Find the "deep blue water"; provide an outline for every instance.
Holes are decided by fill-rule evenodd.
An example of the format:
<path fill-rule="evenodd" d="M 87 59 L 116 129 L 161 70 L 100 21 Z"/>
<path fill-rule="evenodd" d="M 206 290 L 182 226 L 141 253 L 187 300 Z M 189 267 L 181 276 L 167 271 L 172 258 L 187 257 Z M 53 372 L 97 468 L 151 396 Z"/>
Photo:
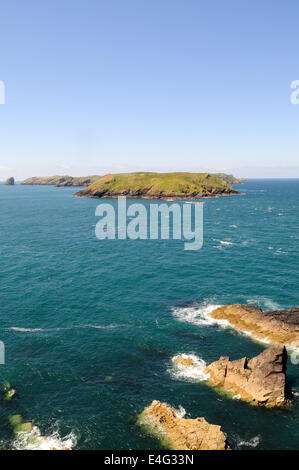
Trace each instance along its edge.
<path fill-rule="evenodd" d="M 209 422 L 221 425 L 233 448 L 298 449 L 299 399 L 295 396 L 293 407 L 282 410 L 270 410 L 259 408 L 222 396 L 203 382 L 194 382 L 175 377 L 171 371 L 171 358 L 178 353 L 193 353 L 208 363 L 226 354 L 234 358 L 257 355 L 265 347 L 232 329 L 202 324 L 200 314 L 207 306 L 242 302 L 268 309 L 287 308 L 298 305 L 298 236 L 299 180 L 251 180 L 238 187 L 243 195 L 204 200 L 204 245 L 200 251 L 184 251 L 182 241 L 118 240 L 97 241 L 94 230 L 97 219 L 94 213 L 99 200 L 72 197 L 75 188 L 63 188 L 28 186 L 0 187 L 0 247 L 1 259 L 0 282 L 0 338 L 6 346 L 6 364 L 0 366 L 0 379 L 10 381 L 17 392 L 15 399 L 0 405 L 0 443 L 9 447 L 17 446 L 6 418 L 11 414 L 20 412 L 25 420 L 33 420 L 43 435 L 50 436 L 56 431 L 61 438 L 71 433 L 78 449 L 159 449 L 159 443 L 136 426 L 135 417 L 154 399 L 165 401 L 175 407 L 184 406 L 188 417 L 204 416 Z M 289 364 L 288 377 L 295 391 L 299 388 L 298 366 Z"/>

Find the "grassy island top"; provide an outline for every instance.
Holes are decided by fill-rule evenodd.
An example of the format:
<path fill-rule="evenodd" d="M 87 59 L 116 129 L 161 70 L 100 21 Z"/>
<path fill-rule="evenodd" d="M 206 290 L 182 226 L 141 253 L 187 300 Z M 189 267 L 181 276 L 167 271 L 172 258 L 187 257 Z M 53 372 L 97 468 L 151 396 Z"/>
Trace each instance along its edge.
<path fill-rule="evenodd" d="M 63 176 L 55 175 L 57 176 L 43 177 L 32 177 L 27 179 L 22 182 L 22 185 L 43 185 L 66 186 L 87 186 L 92 183 L 98 180 L 102 176 L 95 175 L 83 177 L 74 177 L 67 175 L 61 175 Z"/>
<path fill-rule="evenodd" d="M 190 173 L 184 172 L 164 173 L 142 172 L 132 173 L 110 174 L 104 176 L 83 190 L 76 194 L 76 196 L 89 197 L 116 197 L 120 195 L 124 195 L 128 197 L 163 198 L 186 198 L 205 197 L 221 195 L 240 194 L 221 178 L 215 175 L 208 173 Z"/>

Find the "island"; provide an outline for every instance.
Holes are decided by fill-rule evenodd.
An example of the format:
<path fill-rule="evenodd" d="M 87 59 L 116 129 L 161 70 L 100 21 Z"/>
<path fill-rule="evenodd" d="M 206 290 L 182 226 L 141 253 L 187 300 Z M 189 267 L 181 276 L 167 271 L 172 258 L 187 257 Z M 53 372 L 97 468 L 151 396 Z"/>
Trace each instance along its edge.
<path fill-rule="evenodd" d="M 100 198 L 114 198 L 120 196 L 125 196 L 129 198 L 168 199 L 186 199 L 212 197 L 241 194 L 234 189 L 221 178 L 209 173 L 191 173 L 183 172 L 165 173 L 143 172 L 110 174 L 104 176 L 86 188 L 74 195 L 79 197 Z"/>
<path fill-rule="evenodd" d="M 151 434 L 157 437 L 161 442 L 164 447 L 174 450 L 228 450 L 229 448 L 225 435 L 221 430 L 221 426 L 209 424 L 204 418 L 188 419 L 181 417 L 179 412 L 164 403 L 154 400 L 150 406 L 144 410 L 139 417 L 138 424 L 144 427 Z"/>
<path fill-rule="evenodd" d="M 9 186 L 13 186 L 15 183 L 14 177 L 11 177 L 7 179 L 4 184 L 5 185 Z"/>
<path fill-rule="evenodd" d="M 74 177 L 66 175 L 64 176 L 38 177 L 32 177 L 25 180 L 20 184 L 25 185 L 51 185 L 59 187 L 76 186 L 80 187 L 81 186 L 88 186 L 101 178 L 101 176 L 97 175 L 90 176 L 84 177 Z"/>

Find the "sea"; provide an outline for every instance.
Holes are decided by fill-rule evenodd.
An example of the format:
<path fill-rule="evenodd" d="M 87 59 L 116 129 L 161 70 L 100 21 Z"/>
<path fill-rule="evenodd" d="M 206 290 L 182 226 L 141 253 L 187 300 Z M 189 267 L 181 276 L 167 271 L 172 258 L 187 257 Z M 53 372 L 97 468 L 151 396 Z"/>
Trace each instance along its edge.
<path fill-rule="evenodd" d="M 0 339 L 5 347 L 5 364 L 0 364 L 0 384 L 8 380 L 17 394 L 10 400 L 0 402 L 0 445 L 10 449 L 42 449 L 59 448 L 116 450 L 121 449 L 161 449 L 160 442 L 137 424 L 138 415 L 154 400 L 166 402 L 188 418 L 204 417 L 209 423 L 220 425 L 233 449 L 299 449 L 299 366 L 289 358 L 287 376 L 294 393 L 293 405 L 283 409 L 268 409 L 252 406 L 234 397 L 225 396 L 207 384 L 203 367 L 223 355 L 236 359 L 255 356 L 269 346 L 220 322 L 212 321 L 208 313 L 222 305 L 240 303 L 259 306 L 267 311 L 298 306 L 299 179 L 253 179 L 236 186 L 241 195 L 204 199 L 203 247 L 196 251 L 184 251 L 182 240 L 99 240 L 95 235 L 96 217 L 94 212 L 101 200 L 72 197 L 81 188 L 42 186 L 0 186 Z M 9 423 L 9 415 L 20 414 L 23 420 L 34 423 L 32 435 L 46 439 L 29 439 L 23 435 L 15 435 Z M 196 373 L 175 369 L 173 360 L 177 354 L 193 355 L 202 371 Z M 116 206 L 117 200 L 104 200 Z M 151 200 L 141 200 L 146 207 Z"/>

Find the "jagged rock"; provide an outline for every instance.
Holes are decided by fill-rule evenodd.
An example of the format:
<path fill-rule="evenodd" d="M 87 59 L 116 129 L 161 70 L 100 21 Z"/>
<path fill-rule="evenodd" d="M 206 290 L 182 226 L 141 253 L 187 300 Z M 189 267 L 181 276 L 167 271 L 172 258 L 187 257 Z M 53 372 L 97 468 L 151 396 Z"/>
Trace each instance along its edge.
<path fill-rule="evenodd" d="M 221 430 L 220 426 L 209 424 L 204 418 L 186 419 L 179 417 L 177 412 L 165 403 L 154 400 L 150 406 L 144 410 L 139 419 L 139 423 L 146 426 L 150 431 L 161 439 L 170 448 L 176 450 L 224 450 L 229 449 L 225 435 Z"/>
<path fill-rule="evenodd" d="M 205 372 L 210 375 L 209 382 L 213 385 L 220 387 L 235 394 L 240 396 L 240 398 L 253 404 L 264 405 L 269 407 L 286 405 L 291 397 L 291 393 L 287 383 L 286 377 L 287 353 L 284 346 L 274 346 L 267 349 L 257 356 L 252 359 L 244 358 L 237 360 L 231 361 L 229 357 L 222 357 L 217 361 L 212 363 L 206 368 Z"/>
<path fill-rule="evenodd" d="M 211 317 L 217 319 L 225 319 L 234 327 L 238 330 L 251 333 L 256 338 L 262 340 L 266 340 L 274 344 L 279 343 L 288 346 L 294 346 L 298 342 L 297 347 L 299 344 L 299 306 L 288 310 L 263 311 L 257 306 L 253 307 L 239 304 L 234 305 L 229 305 L 218 308 L 209 314 Z"/>
<path fill-rule="evenodd" d="M 11 177 L 7 179 L 4 184 L 7 185 L 14 185 L 15 183 L 14 177 Z"/>

